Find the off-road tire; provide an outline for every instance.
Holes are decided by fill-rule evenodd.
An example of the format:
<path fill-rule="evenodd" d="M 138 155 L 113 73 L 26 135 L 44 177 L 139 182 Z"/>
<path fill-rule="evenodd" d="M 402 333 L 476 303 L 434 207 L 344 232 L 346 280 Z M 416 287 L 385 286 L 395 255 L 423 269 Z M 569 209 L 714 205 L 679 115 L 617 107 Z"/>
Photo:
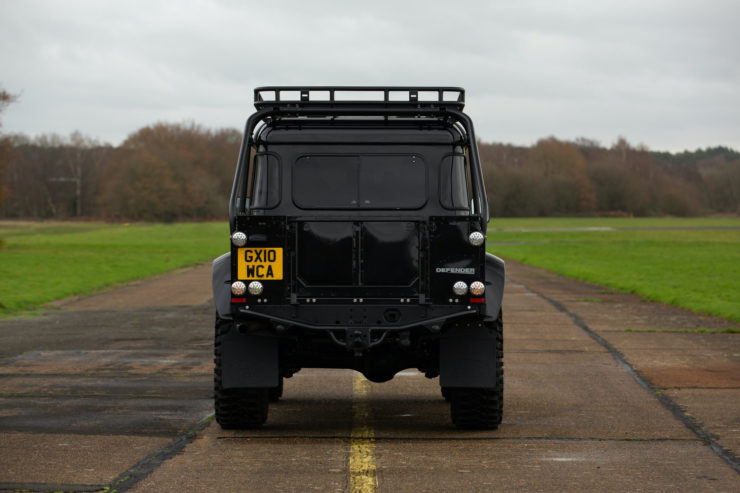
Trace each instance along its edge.
<path fill-rule="evenodd" d="M 269 402 L 276 402 L 282 397 L 283 393 L 283 387 L 284 377 L 280 376 L 279 378 L 279 382 L 278 386 L 268 389 L 268 396 Z"/>
<path fill-rule="evenodd" d="M 216 420 L 223 429 L 251 429 L 260 427 L 265 423 L 268 413 L 268 391 L 272 389 L 262 388 L 237 388 L 223 389 L 221 382 L 222 374 L 221 351 L 221 340 L 224 334 L 232 328 L 232 322 L 228 320 L 222 320 L 217 315 L 215 326 L 214 355 L 214 403 Z"/>
<path fill-rule="evenodd" d="M 498 425 L 502 422 L 504 381 L 503 366 L 503 330 L 502 313 L 499 311 L 499 316 L 491 328 L 496 332 L 496 386 L 492 388 L 464 388 L 446 389 L 448 394 L 451 408 L 451 418 L 456 427 L 462 429 L 490 430 L 497 429 Z"/>

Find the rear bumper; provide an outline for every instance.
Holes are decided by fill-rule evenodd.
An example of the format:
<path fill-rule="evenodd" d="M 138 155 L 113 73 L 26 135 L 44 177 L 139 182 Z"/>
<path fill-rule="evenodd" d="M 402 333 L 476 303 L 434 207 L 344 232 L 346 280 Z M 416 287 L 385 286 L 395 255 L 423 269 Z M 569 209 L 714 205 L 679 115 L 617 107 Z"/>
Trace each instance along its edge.
<path fill-rule="evenodd" d="M 401 305 L 397 306 L 381 305 L 358 306 L 336 305 L 278 305 L 276 306 L 261 306 L 257 309 L 243 307 L 236 310 L 234 318 L 238 327 L 245 332 L 253 330 L 267 330 L 277 335 L 290 337 L 301 334 L 307 335 L 312 334 L 325 337 L 337 345 L 354 352 L 356 357 L 362 356 L 364 352 L 389 340 L 409 341 L 412 333 L 416 339 L 424 334 L 434 338 L 439 337 L 443 327 L 451 320 L 476 314 L 480 317 L 485 310 L 485 305 L 444 306 L 440 307 Z"/>
<path fill-rule="evenodd" d="M 256 307 L 243 306 L 234 310 L 234 318 L 236 322 L 258 319 L 269 321 L 274 326 L 281 325 L 285 328 L 292 326 L 315 330 L 333 331 L 340 329 L 358 328 L 368 330 L 403 330 L 421 326 L 437 332 L 447 320 L 471 314 L 484 314 L 485 305 L 424 306 L 420 305 L 385 305 L 371 304 L 363 305 L 358 303 L 350 305 L 266 305 Z"/>

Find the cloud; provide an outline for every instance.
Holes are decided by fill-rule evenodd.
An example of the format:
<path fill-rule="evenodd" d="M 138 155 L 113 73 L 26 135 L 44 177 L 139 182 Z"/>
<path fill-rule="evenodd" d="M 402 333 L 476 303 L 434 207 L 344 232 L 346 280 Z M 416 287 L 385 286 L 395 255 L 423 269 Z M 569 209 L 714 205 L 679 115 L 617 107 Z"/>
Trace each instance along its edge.
<path fill-rule="evenodd" d="M 599 2 L 423 2 L 379 1 L 356 5 L 350 2 L 314 1 L 255 2 L 223 1 L 146 2 L 46 1 L 0 2 L 0 63 L 4 69 L 0 84 L 13 93 L 22 92 L 21 99 L 3 114 L 5 131 L 33 133 L 80 131 L 116 144 L 139 127 L 155 122 L 193 120 L 211 127 L 240 127 L 251 110 L 252 88 L 262 84 L 459 85 L 468 90 L 468 109 L 483 140 L 529 144 L 548 134 L 568 138 L 587 136 L 609 143 L 621 135 L 659 149 L 679 149 L 721 144 L 740 148 L 740 120 L 735 109 L 740 106 L 740 36 L 733 24 L 740 13 L 740 3 L 729 1 L 638 2 L 630 0 Z"/>

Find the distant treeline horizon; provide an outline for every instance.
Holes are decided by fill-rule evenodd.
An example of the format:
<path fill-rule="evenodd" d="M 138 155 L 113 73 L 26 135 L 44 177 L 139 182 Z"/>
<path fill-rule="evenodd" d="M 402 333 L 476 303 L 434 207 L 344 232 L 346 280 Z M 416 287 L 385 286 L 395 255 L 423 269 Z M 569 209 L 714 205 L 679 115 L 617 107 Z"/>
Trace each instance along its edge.
<path fill-rule="evenodd" d="M 136 130 L 120 146 L 112 146 L 75 131 L 70 136 L 44 135 L 32 138 L 21 135 L 3 136 L 0 141 L 0 217 L 23 219 L 78 219 L 166 221 L 222 219 L 227 215 L 227 205 L 241 140 L 241 131 L 234 129 L 211 130 L 194 123 L 159 123 Z M 608 147 L 585 137 L 570 142 L 547 136 L 531 146 L 483 142 L 478 143 L 488 196 L 493 215 L 500 217 L 559 216 L 692 216 L 740 213 L 740 152 L 723 146 L 674 153 L 652 151 L 642 145 L 633 145 L 621 137 Z"/>

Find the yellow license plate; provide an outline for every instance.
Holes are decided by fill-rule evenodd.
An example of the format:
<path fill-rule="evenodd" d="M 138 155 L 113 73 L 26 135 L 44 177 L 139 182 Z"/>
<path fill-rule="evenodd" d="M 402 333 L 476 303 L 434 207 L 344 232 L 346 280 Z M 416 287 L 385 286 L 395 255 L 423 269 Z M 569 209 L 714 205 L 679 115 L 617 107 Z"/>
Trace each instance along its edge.
<path fill-rule="evenodd" d="M 283 248 L 238 248 L 238 278 L 244 280 L 283 280 Z"/>

